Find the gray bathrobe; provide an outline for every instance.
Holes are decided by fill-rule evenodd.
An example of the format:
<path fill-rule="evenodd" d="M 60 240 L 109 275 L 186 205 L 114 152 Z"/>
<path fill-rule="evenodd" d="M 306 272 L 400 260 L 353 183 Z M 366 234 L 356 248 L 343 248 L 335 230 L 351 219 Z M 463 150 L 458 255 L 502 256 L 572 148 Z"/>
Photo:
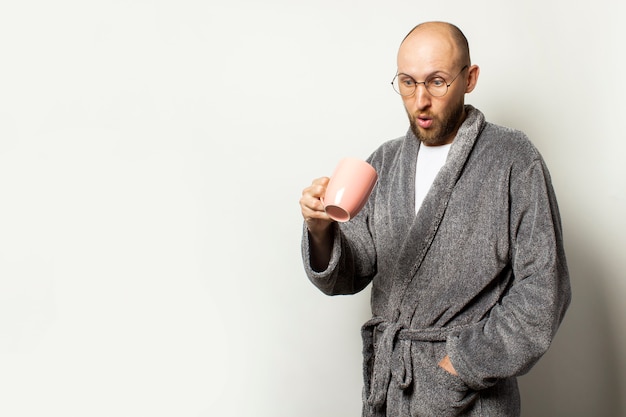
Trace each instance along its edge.
<path fill-rule="evenodd" d="M 448 157 L 416 215 L 414 205 L 415 164 L 420 143 L 410 131 L 405 137 L 386 142 L 368 158 L 379 174 L 379 180 L 368 202 L 359 215 L 347 223 L 333 223 L 334 243 L 330 264 L 324 272 L 311 269 L 308 235 L 305 228 L 302 243 L 304 266 L 309 278 L 320 290 L 329 295 L 358 293 L 372 282 L 371 306 L 373 317 L 362 328 L 364 364 L 363 416 L 419 416 L 434 417 L 457 416 L 518 416 L 520 407 L 516 377 L 528 371 L 547 350 L 570 302 L 570 287 L 563 245 L 559 213 L 549 174 L 541 156 L 523 133 L 486 122 L 482 113 L 471 106 L 465 106 L 468 114 L 451 147 Z M 459 376 L 453 376 L 437 365 L 447 353 Z"/>

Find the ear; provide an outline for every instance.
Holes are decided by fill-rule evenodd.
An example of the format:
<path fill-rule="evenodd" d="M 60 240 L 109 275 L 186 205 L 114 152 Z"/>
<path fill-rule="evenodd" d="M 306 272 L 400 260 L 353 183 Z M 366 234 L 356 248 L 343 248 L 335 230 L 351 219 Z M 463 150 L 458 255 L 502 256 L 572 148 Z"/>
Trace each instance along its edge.
<path fill-rule="evenodd" d="M 480 70 L 480 69 L 477 65 L 473 65 L 469 68 L 468 73 L 468 79 L 466 88 L 465 93 L 469 93 L 473 91 L 477 83 Z"/>

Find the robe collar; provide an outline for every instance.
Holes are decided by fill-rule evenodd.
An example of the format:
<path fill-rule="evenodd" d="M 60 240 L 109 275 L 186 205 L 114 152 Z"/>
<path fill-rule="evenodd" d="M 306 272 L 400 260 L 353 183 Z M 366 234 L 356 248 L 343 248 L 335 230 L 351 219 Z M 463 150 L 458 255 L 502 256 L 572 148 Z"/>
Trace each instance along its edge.
<path fill-rule="evenodd" d="M 402 306 L 405 298 L 411 304 L 411 297 L 407 297 L 407 289 L 418 271 L 443 219 L 452 192 L 460 176 L 478 137 L 486 123 L 482 112 L 470 105 L 465 105 L 466 118 L 460 127 L 450 149 L 446 162 L 436 177 L 417 214 L 415 214 L 414 191 L 415 177 L 415 168 L 420 142 L 410 130 L 405 137 L 403 145 L 402 168 L 405 172 L 403 184 L 395 185 L 404 188 L 403 199 L 412 198 L 412 203 L 408 201 L 402 205 L 407 211 L 398 214 L 394 228 L 406 231 L 396 264 L 396 269 L 389 312 L 395 315 L 392 319 L 397 320 L 401 314 L 405 321 L 411 318 L 414 309 L 405 311 L 408 306 Z M 406 192 L 407 188 L 413 192 Z"/>

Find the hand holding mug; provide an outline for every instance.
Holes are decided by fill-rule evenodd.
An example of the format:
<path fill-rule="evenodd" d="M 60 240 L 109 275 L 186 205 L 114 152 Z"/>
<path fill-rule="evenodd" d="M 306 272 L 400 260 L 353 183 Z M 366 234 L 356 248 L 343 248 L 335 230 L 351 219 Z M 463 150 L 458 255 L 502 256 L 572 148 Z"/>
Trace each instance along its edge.
<path fill-rule="evenodd" d="M 311 185 L 304 189 L 300 200 L 301 212 L 310 233 L 315 237 L 320 236 L 326 232 L 330 224 L 333 220 L 326 214 L 321 199 L 325 194 L 330 178 L 326 177 L 321 177 L 313 181 Z"/>

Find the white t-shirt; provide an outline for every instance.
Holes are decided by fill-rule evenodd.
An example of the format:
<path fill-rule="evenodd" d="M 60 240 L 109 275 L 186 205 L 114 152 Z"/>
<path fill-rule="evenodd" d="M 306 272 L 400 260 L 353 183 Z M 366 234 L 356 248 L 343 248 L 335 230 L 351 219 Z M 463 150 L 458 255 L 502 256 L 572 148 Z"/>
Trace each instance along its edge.
<path fill-rule="evenodd" d="M 436 146 L 427 146 L 422 143 L 420 146 L 417 158 L 415 181 L 415 208 L 416 214 L 420 207 L 425 197 L 431 187 L 434 180 L 441 168 L 445 163 L 451 144 Z"/>

